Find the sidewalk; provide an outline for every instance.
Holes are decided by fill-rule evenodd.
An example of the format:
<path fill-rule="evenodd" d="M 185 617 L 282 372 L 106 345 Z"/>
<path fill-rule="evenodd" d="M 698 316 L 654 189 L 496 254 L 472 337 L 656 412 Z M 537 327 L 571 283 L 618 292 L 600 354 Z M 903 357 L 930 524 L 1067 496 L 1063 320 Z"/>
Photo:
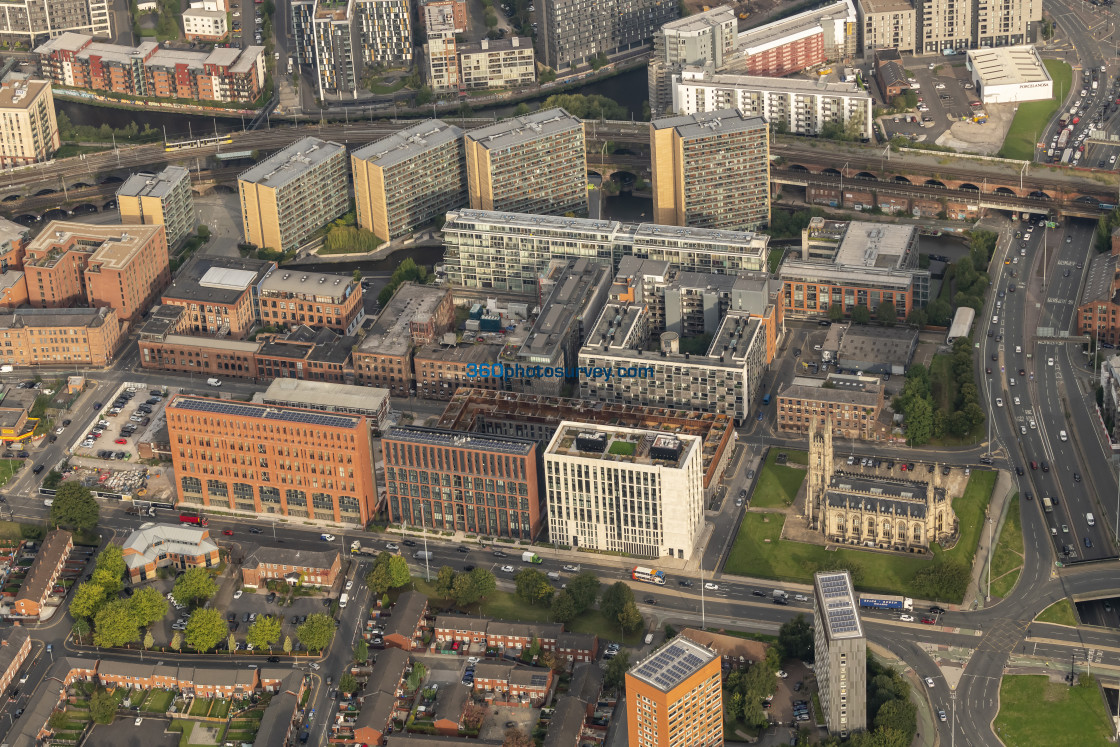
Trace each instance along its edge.
<path fill-rule="evenodd" d="M 993 545 L 998 543 L 1000 532 L 1003 527 L 1011 497 L 1016 491 L 1015 483 L 1009 472 L 1000 469 L 988 509 L 989 520 L 994 522 L 990 532 L 981 531 L 971 573 L 970 581 L 961 605 L 964 610 L 980 608 L 986 606 L 985 595 L 987 578 L 986 574 L 989 555 L 993 550 Z"/>

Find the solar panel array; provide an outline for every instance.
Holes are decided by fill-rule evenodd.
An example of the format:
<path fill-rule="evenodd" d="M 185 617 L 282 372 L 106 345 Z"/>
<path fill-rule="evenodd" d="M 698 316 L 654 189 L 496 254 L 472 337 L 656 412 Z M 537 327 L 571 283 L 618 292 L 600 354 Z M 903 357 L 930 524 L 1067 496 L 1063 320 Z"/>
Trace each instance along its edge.
<path fill-rule="evenodd" d="M 847 574 L 818 575 L 817 580 L 821 594 L 824 598 L 824 609 L 831 637 L 838 637 L 861 633 L 860 624 Z"/>
<path fill-rule="evenodd" d="M 684 644 L 673 643 L 653 655 L 636 669 L 633 674 L 653 684 L 664 691 L 671 690 L 697 671 L 705 664 L 705 659 L 688 650 Z"/>
<path fill-rule="evenodd" d="M 530 679 L 530 686 L 537 687 L 543 687 L 547 685 L 548 681 L 548 676 L 543 674 L 533 674 Z"/>
<path fill-rule="evenodd" d="M 212 400 L 180 398 L 174 401 L 173 407 L 188 410 L 240 417 L 262 418 L 302 424 L 341 428 L 353 428 L 357 421 L 355 417 L 325 414 L 316 412 L 287 409 L 280 409 L 270 406 L 266 407 Z"/>

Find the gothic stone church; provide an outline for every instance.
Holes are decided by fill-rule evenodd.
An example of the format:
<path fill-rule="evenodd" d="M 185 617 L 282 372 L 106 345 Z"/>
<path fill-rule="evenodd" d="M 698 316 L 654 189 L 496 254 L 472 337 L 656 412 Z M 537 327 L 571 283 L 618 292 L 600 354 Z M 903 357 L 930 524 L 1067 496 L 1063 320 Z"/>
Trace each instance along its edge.
<path fill-rule="evenodd" d="M 896 551 L 927 552 L 931 542 L 949 540 L 956 530 L 956 517 L 944 488 L 940 487 L 939 471 L 935 466 L 928 483 L 912 479 L 866 475 L 840 471 L 835 468 L 831 423 L 821 423 L 815 418 L 810 422 L 808 482 L 805 515 L 810 529 L 820 531 L 828 542 L 858 545 Z M 908 477 L 917 473 L 907 472 Z"/>

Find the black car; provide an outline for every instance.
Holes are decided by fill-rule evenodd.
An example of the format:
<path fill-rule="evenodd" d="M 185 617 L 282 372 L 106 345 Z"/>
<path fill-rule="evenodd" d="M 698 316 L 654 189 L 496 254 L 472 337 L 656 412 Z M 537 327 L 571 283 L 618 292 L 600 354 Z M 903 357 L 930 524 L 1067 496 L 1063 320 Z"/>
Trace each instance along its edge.
<path fill-rule="evenodd" d="M 95 410 L 99 410 L 103 407 L 103 403 L 101 402 L 95 402 L 94 404 L 94 408 Z"/>
<path fill-rule="evenodd" d="M 755 589 L 756 590 L 752 590 L 752 595 L 755 596 L 762 597 L 766 596 L 765 592 Z"/>
<path fill-rule="evenodd" d="M 494 550 L 491 554 L 495 557 L 503 558 L 508 557 L 507 553 L 500 550 Z"/>
<path fill-rule="evenodd" d="M 34 474 L 38 474 L 42 472 L 44 469 L 46 467 L 42 464 L 38 464 L 33 468 L 33 472 Z"/>
<path fill-rule="evenodd" d="M 72 421 L 69 419 L 64 419 L 61 424 L 65 427 L 70 425 Z"/>
<path fill-rule="evenodd" d="M 236 621 L 236 613 L 231 612 L 227 614 L 227 622 L 231 623 Z"/>
<path fill-rule="evenodd" d="M 1040 466 L 1043 472 L 1049 472 L 1050 470 L 1048 463 L 1045 461 L 1040 462 Z"/>
<path fill-rule="evenodd" d="M 989 457 L 982 457 L 978 460 L 980 464 L 989 465 L 993 465 L 993 460 Z"/>
<path fill-rule="evenodd" d="M 262 533 L 262 530 L 256 527 L 250 527 L 248 531 L 252 534 L 258 534 Z"/>
<path fill-rule="evenodd" d="M 942 614 L 946 611 L 944 609 L 938 606 L 934 605 L 929 607 L 928 610 L 930 613 L 937 614 Z"/>
<path fill-rule="evenodd" d="M 1074 471 L 1073 476 L 1073 480 L 1078 483 L 1080 483 L 1082 478 L 1080 474 Z"/>
<path fill-rule="evenodd" d="M 678 581 L 679 586 L 686 587 L 693 587 L 693 581 L 687 579 L 683 579 Z"/>
<path fill-rule="evenodd" d="M 280 657 L 276 656 L 269 656 L 266 660 L 270 663 L 279 663 L 280 661 Z"/>
<path fill-rule="evenodd" d="M 1016 466 L 1016 471 L 1017 475 L 1022 476 L 1025 474 L 1023 468 L 1020 466 Z"/>
<path fill-rule="evenodd" d="M 468 564 L 464 566 L 464 571 L 466 572 L 470 572 L 474 570 L 476 566 L 472 564 Z"/>
<path fill-rule="evenodd" d="M 272 603 L 276 601 L 277 596 L 275 592 L 270 592 L 266 597 L 266 603 Z"/>
<path fill-rule="evenodd" d="M 789 604 L 787 600 L 783 598 L 779 597 L 775 597 L 772 602 L 777 605 L 785 606 Z"/>
<path fill-rule="evenodd" d="M 827 320 L 823 320 L 818 322 L 818 325 L 824 327 L 830 327 L 832 322 Z"/>
<path fill-rule="evenodd" d="M 656 599 L 651 597 L 648 597 L 644 599 L 644 603 L 650 605 L 656 605 L 657 603 Z"/>
<path fill-rule="evenodd" d="M 1087 536 L 1083 538 L 1084 540 L 1084 544 L 1086 548 L 1091 548 L 1093 547 L 1091 539 Z"/>
<path fill-rule="evenodd" d="M 472 550 L 469 550 L 471 549 L 464 546 L 459 546 L 456 548 L 457 552 L 464 553 L 468 553 Z"/>
<path fill-rule="evenodd" d="M 412 540 L 406 539 L 402 541 L 402 544 L 409 547 L 416 547 L 417 543 Z"/>
<path fill-rule="evenodd" d="M 1025 494 L 1024 492 L 1025 499 L 1029 501 L 1033 500 L 1033 494 L 1030 492 L 1026 492 Z"/>

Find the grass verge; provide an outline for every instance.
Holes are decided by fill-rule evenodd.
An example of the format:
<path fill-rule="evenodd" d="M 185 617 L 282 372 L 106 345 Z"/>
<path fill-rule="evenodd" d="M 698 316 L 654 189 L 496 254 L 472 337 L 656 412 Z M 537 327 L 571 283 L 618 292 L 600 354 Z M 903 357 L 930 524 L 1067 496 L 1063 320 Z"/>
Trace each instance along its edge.
<path fill-rule="evenodd" d="M 759 474 L 751 498 L 751 506 L 758 508 L 783 508 L 791 506 L 807 474 L 805 469 L 790 467 L 774 463 L 780 450 L 771 447 L 762 469 Z"/>
<path fill-rule="evenodd" d="M 7 483 L 20 469 L 23 464 L 23 460 L 13 459 L 0 460 L 0 487 Z"/>
<path fill-rule="evenodd" d="M 1035 619 L 1037 622 L 1041 622 L 1072 626 L 1077 626 L 1077 620 L 1071 602 L 1067 599 L 1061 599 L 1042 611 Z"/>
<path fill-rule="evenodd" d="M 1010 502 L 1008 513 L 999 537 L 991 562 L 991 593 L 999 597 L 1006 597 L 1014 587 L 1019 577 L 1022 568 L 1024 551 L 1019 500 L 1017 493 Z"/>
<path fill-rule="evenodd" d="M 1035 147 L 1042 132 L 1061 104 L 1058 96 L 1066 94 L 1070 91 L 1072 72 L 1070 65 L 1060 60 L 1048 59 L 1043 62 L 1054 83 L 1053 96 L 1048 100 L 1020 103 L 998 155 L 1004 158 L 1028 161 L 1034 161 Z"/>
<path fill-rule="evenodd" d="M 1112 744 L 1113 724 L 1094 679 L 1083 675 L 1080 684 L 1075 687 L 1053 682 L 1045 675 L 1004 675 L 1000 687 L 1000 709 L 994 723 L 1000 738 L 1007 747 L 1033 747 L 1040 744 L 1049 747 L 1089 747 Z"/>

